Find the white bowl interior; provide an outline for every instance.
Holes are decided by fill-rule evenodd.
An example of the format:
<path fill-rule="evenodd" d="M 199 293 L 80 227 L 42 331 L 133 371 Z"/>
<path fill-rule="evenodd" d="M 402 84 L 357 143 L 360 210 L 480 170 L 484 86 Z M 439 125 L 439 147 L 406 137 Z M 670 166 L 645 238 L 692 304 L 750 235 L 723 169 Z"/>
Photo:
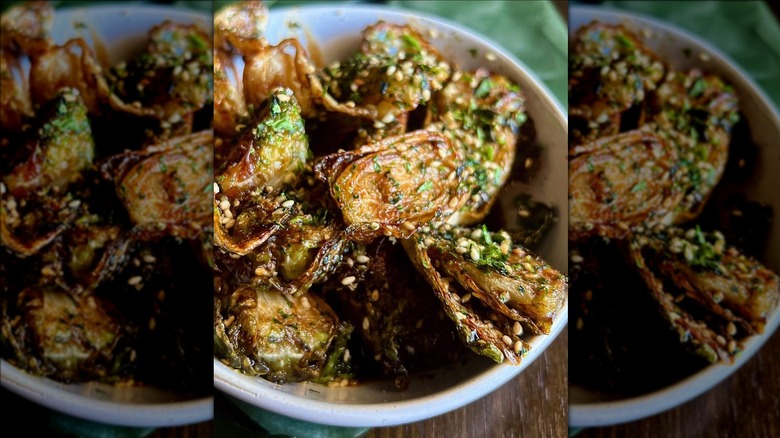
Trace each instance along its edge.
<path fill-rule="evenodd" d="M 771 206 L 776 215 L 780 213 L 780 197 L 776 194 L 780 183 L 780 173 L 776 170 L 780 164 L 780 144 L 776 143 L 780 135 L 780 115 L 767 97 L 741 69 L 718 50 L 696 36 L 670 25 L 648 18 L 624 12 L 595 7 L 573 6 L 570 10 L 569 23 L 570 35 L 578 28 L 595 20 L 608 23 L 623 24 L 636 31 L 652 50 L 678 70 L 689 69 L 695 67 L 717 74 L 732 84 L 738 96 L 740 109 L 749 123 L 753 142 L 758 146 L 760 155 L 756 170 L 745 192 L 748 199 Z M 780 325 L 780 309 L 776 309 L 769 321 L 763 335 L 753 337 L 746 342 L 745 349 L 732 366 L 712 365 L 682 381 L 661 390 L 639 397 L 619 399 L 612 395 L 598 392 L 576 385 L 570 385 L 570 403 L 569 420 L 571 426 L 582 427 L 608 425 L 626 422 L 656 414 L 685 402 L 712 388 L 748 361 Z M 769 242 L 763 258 L 766 265 L 776 272 L 780 272 L 780 222 L 775 218 L 768 238 Z M 647 38 L 642 35 L 645 29 L 651 32 Z M 709 59 L 699 57 L 703 53 L 709 55 Z M 690 49 L 691 56 L 684 54 Z"/>
<path fill-rule="evenodd" d="M 358 46 L 362 29 L 381 19 L 392 23 L 412 23 L 448 59 L 456 61 L 463 70 L 485 67 L 509 77 L 524 90 L 529 115 L 535 124 L 538 142 L 543 145 L 541 169 L 530 185 L 516 184 L 511 189 L 534 195 L 534 199 L 556 206 L 561 217 L 539 252 L 549 263 L 566 273 L 567 255 L 567 195 L 567 121 L 562 109 L 539 79 L 519 61 L 486 39 L 456 25 L 434 17 L 415 15 L 400 10 L 365 6 L 314 6 L 309 7 L 272 10 L 266 37 L 273 44 L 287 37 L 297 37 L 311 52 L 319 52 L 324 63 L 346 58 Z M 215 383 L 217 388 L 248 403 L 285 415 L 313 422 L 346 426 L 376 426 L 406 423 L 438 415 L 464 405 L 485 395 L 514 377 L 536 358 L 566 325 L 567 312 L 564 308 L 549 335 L 531 339 L 532 350 L 520 366 L 497 365 L 474 355 L 465 361 L 414 377 L 408 390 L 400 392 L 394 389 L 390 381 L 364 382 L 355 387 L 335 388 L 310 383 L 274 384 L 261 378 L 246 376 L 215 360 Z M 491 51 L 497 57 L 490 62 L 483 56 Z M 437 38 L 428 37 L 428 29 L 436 30 Z M 472 56 L 470 49 L 478 49 L 478 56 Z"/>
<path fill-rule="evenodd" d="M 171 426 L 206 421 L 213 417 L 213 398 L 179 394 L 152 387 L 118 387 L 97 383 L 75 384 L 63 384 L 50 379 L 32 375 L 20 370 L 3 360 L 0 370 L 2 385 L 9 390 L 44 406 L 79 417 L 105 423 L 132 426 Z M 197 24 L 209 32 L 212 27 L 210 16 L 187 10 L 150 6 L 104 6 L 57 9 L 51 36 L 58 44 L 74 37 L 84 37 L 92 47 L 96 47 L 96 54 L 112 64 L 124 59 L 143 46 L 148 30 L 167 19 L 175 22 Z"/>

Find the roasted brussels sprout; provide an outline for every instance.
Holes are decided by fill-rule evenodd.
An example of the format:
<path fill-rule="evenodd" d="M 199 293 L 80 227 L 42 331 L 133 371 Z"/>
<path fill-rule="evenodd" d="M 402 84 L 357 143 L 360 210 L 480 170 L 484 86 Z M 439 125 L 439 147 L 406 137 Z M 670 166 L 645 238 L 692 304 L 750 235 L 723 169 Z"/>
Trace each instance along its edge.
<path fill-rule="evenodd" d="M 768 314 L 780 303 L 780 279 L 756 260 L 742 255 L 736 248 L 728 247 L 720 232 L 703 232 L 698 228 L 685 229 L 671 227 L 632 235 L 629 248 L 629 254 L 651 293 L 660 305 L 663 315 L 679 333 L 681 342 L 709 361 L 731 363 L 742 348 L 741 341 L 749 335 L 763 332 Z"/>
<path fill-rule="evenodd" d="M 696 218 L 701 211 L 706 201 L 723 174 L 728 158 L 731 128 L 739 119 L 736 97 L 731 89 L 718 76 L 704 75 L 701 71 L 692 70 L 686 73 L 678 72 L 671 73 L 667 79 L 659 88 L 655 97 L 656 112 L 654 118 L 659 134 L 665 138 L 669 144 L 678 150 L 680 174 L 676 184 L 684 196 L 672 219 L 673 223 L 680 223 Z"/>
<path fill-rule="evenodd" d="M 524 111 L 524 100 L 518 87 L 503 76 L 480 69 L 472 73 L 457 72 L 443 90 L 436 97 L 428 118 L 436 120 L 429 127 L 441 132 L 450 139 L 453 147 L 459 148 L 466 159 L 466 172 L 465 183 L 470 196 L 464 206 L 448 220 L 452 224 L 467 225 L 479 222 L 484 219 L 496 198 L 497 192 L 507 181 L 515 159 L 516 148 L 523 146 L 517 144 L 519 129 L 527 117 Z"/>
<path fill-rule="evenodd" d="M 328 350 L 337 332 L 346 328 L 339 325 L 337 317 L 326 303 L 311 293 L 292 297 L 258 287 L 241 287 L 229 295 L 224 306 L 224 315 L 219 314 L 215 323 L 215 346 L 217 355 L 229 365 L 251 375 L 259 375 L 276 382 L 310 380 L 321 376 L 328 354 Z"/>
<path fill-rule="evenodd" d="M 245 197 L 251 192 L 269 187 L 273 190 L 277 190 L 286 182 L 292 182 L 305 165 L 308 153 L 308 139 L 304 132 L 304 124 L 296 98 L 290 89 L 277 89 L 267 97 L 250 126 L 243 131 L 217 168 L 217 175 L 215 179 L 222 194 L 232 199 Z"/>
<path fill-rule="evenodd" d="M 675 188 L 674 170 L 678 161 L 676 150 L 668 145 L 664 139 L 650 130 L 642 129 L 602 138 L 590 144 L 575 147 L 569 154 L 569 207 L 570 225 L 569 238 L 575 240 L 591 235 L 599 235 L 607 237 L 622 237 L 634 226 L 661 223 L 679 202 L 682 195 Z"/>
<path fill-rule="evenodd" d="M 251 2 L 238 2 L 222 8 L 214 17 L 215 46 L 219 49 L 227 50 L 234 48 L 249 53 L 259 50 L 265 45 L 264 34 L 268 19 L 268 10 L 264 3 L 259 1 Z"/>
<path fill-rule="evenodd" d="M 122 63 L 112 68 L 110 77 L 113 97 L 111 102 L 115 109 L 139 115 L 152 116 L 171 124 L 180 123 L 212 100 L 213 90 L 212 75 L 213 71 L 212 38 L 197 26 L 174 23 L 167 21 L 149 30 L 147 46 L 143 52 L 126 63 Z"/>
<path fill-rule="evenodd" d="M 580 28 L 575 35 L 569 62 L 569 72 L 570 117 L 587 120 L 587 125 L 583 132 L 578 130 L 573 137 L 572 146 L 583 142 L 587 143 L 600 137 L 618 134 L 621 125 L 622 114 L 634 106 L 640 106 L 663 78 L 666 68 L 656 55 L 644 46 L 636 36 L 624 26 L 594 22 Z"/>
<path fill-rule="evenodd" d="M 443 222 L 464 203 L 465 197 L 462 182 L 463 167 L 458 151 L 450 146 L 450 142 L 440 134 L 422 130 L 399 136 L 387 138 L 382 141 L 364 146 L 356 150 L 339 153 L 323 157 L 315 166 L 317 176 L 329 185 L 331 195 L 338 205 L 348 227 L 347 232 L 354 239 L 365 242 L 384 234 L 404 238 L 409 236 L 418 228 L 431 222 Z"/>
<path fill-rule="evenodd" d="M 371 119 L 384 124 L 392 123 L 400 114 L 410 111 L 431 100 L 432 93 L 441 89 L 451 74 L 451 67 L 431 45 L 417 32 L 408 25 L 396 25 L 380 21 L 364 30 L 360 49 L 344 62 L 337 62 L 324 69 L 321 77 L 313 82 L 315 94 L 323 96 L 323 103 L 329 110 L 342 112 L 353 116 Z"/>
<path fill-rule="evenodd" d="M 4 52 L 21 48 L 26 53 L 38 53 L 46 50 L 53 44 L 50 37 L 54 16 L 54 10 L 50 2 L 42 1 L 31 1 L 11 7 L 4 11 L 0 19 L 3 31 L 1 44 Z"/>
<path fill-rule="evenodd" d="M 198 236 L 211 216 L 209 207 L 213 184 L 211 178 L 213 165 L 211 144 L 214 138 L 209 130 L 198 133 L 172 139 L 162 144 L 151 146 L 144 149 L 115 156 L 103 165 L 104 177 L 116 180 L 116 193 L 126 208 L 141 237 L 145 234 L 156 236 L 161 234 L 189 238 Z"/>
<path fill-rule="evenodd" d="M 3 181 L 10 194 L 17 196 L 22 196 L 42 190 L 49 190 L 55 193 L 63 190 L 72 182 L 80 177 L 80 172 L 91 165 L 94 155 L 94 144 L 86 108 L 77 90 L 64 87 L 47 106 L 43 113 L 42 124 L 28 145 L 31 154 L 26 160 L 16 166 L 9 174 L 4 176 Z"/>
<path fill-rule="evenodd" d="M 11 363 L 64 382 L 106 378 L 110 370 L 113 350 L 122 334 L 122 326 L 110 308 L 110 304 L 94 296 L 75 297 L 55 288 L 40 288 L 30 287 L 19 293 L 15 305 L 3 299 L 2 338 L 14 353 Z"/>

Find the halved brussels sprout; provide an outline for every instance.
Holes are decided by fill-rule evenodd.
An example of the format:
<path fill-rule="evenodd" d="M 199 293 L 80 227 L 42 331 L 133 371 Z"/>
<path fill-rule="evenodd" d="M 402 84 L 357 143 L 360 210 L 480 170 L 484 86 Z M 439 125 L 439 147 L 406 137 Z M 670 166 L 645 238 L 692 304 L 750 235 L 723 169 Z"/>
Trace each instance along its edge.
<path fill-rule="evenodd" d="M 80 178 L 81 171 L 91 166 L 94 155 L 94 143 L 85 105 L 77 89 L 65 88 L 59 91 L 54 99 L 48 102 L 43 112 L 42 124 L 28 145 L 30 156 L 18 165 L 7 175 L 2 178 L 10 194 L 20 197 L 42 190 L 56 193 L 63 190 L 72 182 Z"/>
<path fill-rule="evenodd" d="M 409 236 L 418 228 L 431 222 L 443 222 L 465 202 L 466 194 L 462 184 L 464 168 L 458 150 L 450 146 L 450 141 L 440 134 L 422 130 L 395 137 L 390 137 L 355 150 L 329 155 L 321 159 L 315 166 L 317 177 L 329 184 L 331 195 L 338 205 L 348 228 L 347 233 L 356 240 L 366 242 L 383 234 L 404 238 Z"/>
<path fill-rule="evenodd" d="M 166 21 L 148 31 L 149 39 L 143 52 L 126 63 L 122 63 L 112 68 L 110 78 L 112 82 L 112 97 L 111 102 L 115 109 L 130 112 L 137 115 L 152 116 L 172 124 L 177 124 L 194 112 L 212 101 L 213 89 L 213 79 L 212 37 L 195 25 L 186 25 Z"/>
<path fill-rule="evenodd" d="M 396 25 L 381 21 L 364 29 L 361 49 L 342 63 L 337 62 L 323 70 L 322 77 L 312 82 L 314 94 L 322 96 L 325 107 L 330 110 L 342 112 L 353 116 L 371 119 L 383 124 L 391 123 L 403 113 L 408 112 L 429 101 L 433 92 L 440 90 L 450 75 L 451 67 L 433 47 L 416 31 L 407 25 Z"/>
<path fill-rule="evenodd" d="M 296 98 L 291 89 L 277 89 L 269 95 L 253 120 L 252 124 L 241 133 L 236 142 L 225 154 L 225 159 L 217 165 L 217 175 L 215 179 L 220 188 L 220 192 L 231 199 L 242 199 L 252 192 L 258 192 L 267 187 L 277 190 L 286 182 L 292 182 L 304 168 L 308 153 L 308 139 L 304 131 L 304 124 Z"/>
<path fill-rule="evenodd" d="M 95 296 L 88 295 L 76 297 L 58 289 L 30 287 L 20 292 L 16 303 L 12 304 L 6 297 L 2 301 L 2 341 L 13 355 L 10 361 L 18 367 L 65 382 L 103 379 L 108 376 L 115 347 L 123 331 L 119 320 L 111 314 L 107 303 Z"/>
<path fill-rule="evenodd" d="M 682 194 L 675 189 L 675 170 L 678 165 L 678 156 L 674 147 L 669 146 L 663 138 L 649 130 L 635 130 L 609 137 L 602 138 L 590 144 L 575 147 L 569 154 L 569 239 L 576 240 L 592 235 L 618 238 L 625 235 L 633 226 L 659 224 L 679 202 Z"/>
<path fill-rule="evenodd" d="M 780 278 L 754 259 L 743 255 L 736 248 L 728 247 L 720 232 L 702 232 L 698 227 L 686 230 L 674 227 L 632 234 L 629 247 L 630 257 L 654 298 L 659 303 L 663 315 L 679 333 L 681 342 L 711 362 L 721 361 L 730 363 L 741 350 L 741 341 L 749 335 L 763 332 L 768 315 L 780 303 Z"/>
<path fill-rule="evenodd" d="M 496 194 L 509 177 L 515 158 L 519 129 L 527 117 L 524 111 L 524 100 L 519 88 L 503 76 L 480 69 L 475 72 L 456 72 L 451 82 L 435 97 L 433 108 L 429 110 L 428 123 L 433 122 L 429 127 L 441 132 L 450 139 L 454 147 L 460 148 L 466 160 L 467 177 L 465 183 L 470 195 L 465 205 L 448 220 L 452 224 L 467 225 L 479 222 L 486 216 L 496 198 Z"/>
<path fill-rule="evenodd" d="M 321 376 L 331 343 L 339 331 L 338 318 L 324 301 L 312 294 L 306 293 L 293 297 L 259 287 L 242 286 L 233 292 L 225 299 L 223 315 L 218 304 L 215 325 L 215 341 L 216 353 L 225 363 L 248 374 L 262 376 L 274 382 L 310 380 Z"/>
<path fill-rule="evenodd" d="M 532 333 L 548 334 L 557 314 L 565 302 L 567 287 L 566 277 L 526 249 L 512 242 L 507 232 L 491 233 L 484 228 L 441 228 L 437 231 L 422 233 L 416 240 L 433 263 L 432 267 L 444 276 L 453 278 L 469 293 L 489 307 L 513 320 L 522 322 Z"/>
<path fill-rule="evenodd" d="M 659 134 L 665 138 L 670 145 L 677 148 L 680 162 L 680 176 L 677 180 L 677 185 L 684 196 L 672 219 L 673 223 L 681 223 L 695 218 L 701 211 L 707 199 L 723 173 L 728 159 L 731 128 L 739 119 L 737 104 L 737 99 L 730 86 L 726 85 L 720 77 L 704 74 L 696 69 L 685 73 L 679 72 L 670 75 L 657 91 L 654 101 L 657 111 L 653 118 Z"/>
<path fill-rule="evenodd" d="M 103 165 L 104 177 L 115 180 L 117 195 L 124 205 L 137 229 L 149 233 L 152 238 L 161 234 L 189 238 L 196 238 L 211 218 L 210 199 L 212 195 L 212 147 L 213 137 L 210 130 L 175 138 L 161 144 L 115 156 Z"/>
<path fill-rule="evenodd" d="M 53 43 L 50 36 L 54 18 L 54 8 L 50 2 L 38 1 L 29 1 L 9 8 L 3 12 L 0 21 L 3 31 L 2 46 L 3 52 L 20 48 L 28 54 L 32 54 L 47 50 Z"/>
<path fill-rule="evenodd" d="M 641 104 L 649 92 L 655 90 L 658 83 L 664 78 L 665 67 L 655 54 L 645 47 L 637 37 L 624 26 L 594 22 L 579 29 L 575 36 L 569 63 L 570 76 L 569 81 L 569 93 L 572 99 L 570 111 L 570 115 L 596 122 L 596 127 L 591 127 L 595 132 L 605 129 L 598 125 L 610 123 L 620 125 L 620 118 L 612 119 L 611 116 L 624 112 L 634 105 Z M 590 139 L 603 135 L 599 134 Z"/>

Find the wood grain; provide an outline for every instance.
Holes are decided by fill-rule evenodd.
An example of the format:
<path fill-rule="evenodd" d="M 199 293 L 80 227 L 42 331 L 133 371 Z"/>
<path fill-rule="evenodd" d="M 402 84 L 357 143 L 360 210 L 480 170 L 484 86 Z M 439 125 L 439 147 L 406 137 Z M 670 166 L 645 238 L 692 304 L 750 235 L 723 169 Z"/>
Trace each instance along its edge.
<path fill-rule="evenodd" d="M 649 418 L 626 424 L 609 427 L 588 429 L 582 432 L 577 438 L 635 437 L 640 438 L 671 437 L 690 437 L 749 438 L 780 437 L 780 331 L 778 331 L 751 360 L 734 374 L 710 391 L 681 406 Z"/>
<path fill-rule="evenodd" d="M 395 427 L 371 429 L 363 438 L 457 437 L 565 437 L 567 433 L 568 411 L 568 333 L 566 328 L 543 354 L 516 378 L 485 397 L 455 411 L 425 421 Z"/>

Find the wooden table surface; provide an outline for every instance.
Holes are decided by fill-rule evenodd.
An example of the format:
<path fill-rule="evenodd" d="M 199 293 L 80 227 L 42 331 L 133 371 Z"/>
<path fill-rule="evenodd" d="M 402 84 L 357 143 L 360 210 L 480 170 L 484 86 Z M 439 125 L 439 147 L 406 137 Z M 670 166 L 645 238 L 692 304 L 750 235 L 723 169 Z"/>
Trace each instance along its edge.
<path fill-rule="evenodd" d="M 708 392 L 685 404 L 669 411 L 639 421 L 611 427 L 585 429 L 577 438 L 630 437 L 642 438 L 669 437 L 712 437 L 727 438 L 731 437 L 748 438 L 780 437 L 780 330 L 772 336 L 758 353 L 746 364 L 727 379 Z"/>
<path fill-rule="evenodd" d="M 372 429 L 362 438 L 386 438 L 441 437 L 565 437 L 567 433 L 568 375 L 568 333 L 566 328 L 540 357 L 526 368 L 519 376 L 485 397 L 455 411 L 427 420 L 402 426 Z"/>

